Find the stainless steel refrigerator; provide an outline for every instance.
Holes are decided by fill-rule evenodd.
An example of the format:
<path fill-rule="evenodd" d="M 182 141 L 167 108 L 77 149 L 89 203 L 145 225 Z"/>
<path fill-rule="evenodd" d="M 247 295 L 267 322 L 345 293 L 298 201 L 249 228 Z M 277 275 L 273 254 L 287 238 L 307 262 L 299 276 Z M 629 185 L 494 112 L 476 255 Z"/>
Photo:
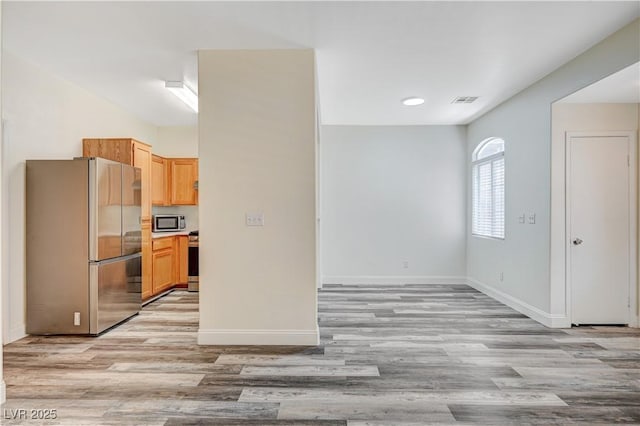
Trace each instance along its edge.
<path fill-rule="evenodd" d="M 96 335 L 138 313 L 141 307 L 141 188 L 140 169 L 101 158 L 79 158 L 71 160 L 26 160 L 26 246 L 27 334 L 85 334 Z"/>

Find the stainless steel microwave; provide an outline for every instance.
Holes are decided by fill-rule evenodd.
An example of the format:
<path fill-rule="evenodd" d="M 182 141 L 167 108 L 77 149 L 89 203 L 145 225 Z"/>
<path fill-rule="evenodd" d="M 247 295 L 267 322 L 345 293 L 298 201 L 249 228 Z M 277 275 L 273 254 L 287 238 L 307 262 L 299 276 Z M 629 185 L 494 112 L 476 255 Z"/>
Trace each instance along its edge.
<path fill-rule="evenodd" d="M 186 228 L 186 223 L 184 215 L 173 215 L 167 214 L 165 215 L 153 215 L 152 225 L 153 229 L 153 232 L 174 232 L 182 230 Z"/>

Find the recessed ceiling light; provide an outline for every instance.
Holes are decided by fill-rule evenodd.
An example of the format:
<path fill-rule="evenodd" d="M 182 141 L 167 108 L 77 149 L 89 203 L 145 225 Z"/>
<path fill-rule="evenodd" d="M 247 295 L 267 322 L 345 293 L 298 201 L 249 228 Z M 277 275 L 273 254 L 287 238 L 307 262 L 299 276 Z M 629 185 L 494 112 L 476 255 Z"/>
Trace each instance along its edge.
<path fill-rule="evenodd" d="M 196 93 L 188 86 L 181 81 L 166 81 L 164 86 L 168 89 L 181 100 L 196 112 L 198 112 L 198 97 Z"/>
<path fill-rule="evenodd" d="M 422 98 L 416 97 L 410 97 L 402 100 L 402 103 L 406 106 L 417 106 L 422 104 L 426 101 Z"/>

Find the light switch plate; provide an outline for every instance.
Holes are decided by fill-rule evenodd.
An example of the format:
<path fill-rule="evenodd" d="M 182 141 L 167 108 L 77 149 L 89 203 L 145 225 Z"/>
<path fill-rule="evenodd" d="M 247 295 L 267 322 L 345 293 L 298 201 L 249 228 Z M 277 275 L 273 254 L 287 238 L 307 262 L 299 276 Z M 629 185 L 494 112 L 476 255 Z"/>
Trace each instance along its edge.
<path fill-rule="evenodd" d="M 256 213 L 246 213 L 246 226 L 264 226 L 264 214 L 260 212 Z"/>

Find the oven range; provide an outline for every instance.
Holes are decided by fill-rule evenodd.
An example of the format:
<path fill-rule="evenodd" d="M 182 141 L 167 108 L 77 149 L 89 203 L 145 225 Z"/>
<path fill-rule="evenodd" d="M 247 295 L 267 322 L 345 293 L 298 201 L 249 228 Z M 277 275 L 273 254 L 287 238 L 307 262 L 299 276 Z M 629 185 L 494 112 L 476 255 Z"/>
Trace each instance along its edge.
<path fill-rule="evenodd" d="M 199 233 L 197 230 L 189 233 L 188 254 L 188 291 L 196 292 L 199 291 Z"/>

